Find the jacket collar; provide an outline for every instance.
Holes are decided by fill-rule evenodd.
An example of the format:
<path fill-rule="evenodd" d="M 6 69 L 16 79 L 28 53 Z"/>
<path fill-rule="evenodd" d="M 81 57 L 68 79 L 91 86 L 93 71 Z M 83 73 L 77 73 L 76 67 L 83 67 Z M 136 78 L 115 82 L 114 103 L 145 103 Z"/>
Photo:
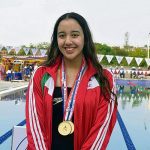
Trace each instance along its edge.
<path fill-rule="evenodd" d="M 56 60 L 56 62 L 50 67 L 46 67 L 46 72 L 50 74 L 52 77 L 53 78 L 55 79 L 57 74 L 58 67 L 60 66 L 62 59 L 62 58 L 60 55 Z M 94 68 L 92 62 L 91 63 L 90 59 L 85 63 L 87 63 L 87 67 L 86 74 L 88 78 L 92 77 L 93 76 L 97 73 L 96 69 Z"/>

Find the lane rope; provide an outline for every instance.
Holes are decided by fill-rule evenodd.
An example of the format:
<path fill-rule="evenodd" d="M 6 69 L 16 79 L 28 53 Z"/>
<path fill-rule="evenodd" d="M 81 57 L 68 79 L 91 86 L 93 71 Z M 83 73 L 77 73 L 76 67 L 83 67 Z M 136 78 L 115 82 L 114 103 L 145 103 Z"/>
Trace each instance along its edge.
<path fill-rule="evenodd" d="M 128 150 L 136 150 L 136 149 L 131 139 L 129 134 L 123 121 L 119 112 L 117 110 L 117 118 L 120 128 L 122 132 L 122 134 L 123 136 Z"/>
<path fill-rule="evenodd" d="M 6 133 L 1 136 L 0 137 L 0 144 L 1 144 L 5 141 L 12 135 L 13 129 L 10 130 L 6 132 Z M 16 125 L 19 126 L 24 126 L 26 124 L 26 120 L 23 120 L 23 121 Z"/>

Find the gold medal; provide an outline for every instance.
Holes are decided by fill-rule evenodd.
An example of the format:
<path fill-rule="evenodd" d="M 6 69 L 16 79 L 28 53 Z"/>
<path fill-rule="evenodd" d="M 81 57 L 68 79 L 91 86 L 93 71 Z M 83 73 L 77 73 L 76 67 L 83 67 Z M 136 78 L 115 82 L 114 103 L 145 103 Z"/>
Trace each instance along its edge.
<path fill-rule="evenodd" d="M 72 134 L 74 131 L 74 125 L 72 121 L 68 121 L 68 122 L 70 125 L 72 129 L 70 134 Z"/>
<path fill-rule="evenodd" d="M 70 134 L 71 134 L 72 130 L 71 124 L 67 121 L 64 121 L 60 123 L 58 127 L 58 131 L 61 135 L 66 136 Z"/>

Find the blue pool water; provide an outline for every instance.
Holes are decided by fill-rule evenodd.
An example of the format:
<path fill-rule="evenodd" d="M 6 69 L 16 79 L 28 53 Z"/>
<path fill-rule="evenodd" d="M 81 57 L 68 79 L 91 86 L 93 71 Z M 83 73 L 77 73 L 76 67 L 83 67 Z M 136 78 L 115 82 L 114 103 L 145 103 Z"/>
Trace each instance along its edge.
<path fill-rule="evenodd" d="M 0 104 L 0 135 L 1 137 L 4 133 L 13 128 L 14 125 L 16 125 L 20 122 L 25 118 L 25 96 L 24 92 L 26 91 L 19 91 L 7 96 L 1 97 Z M 4 142 L 5 143 L 0 144 L 0 150 L 10 150 L 11 148 L 11 136 L 9 139 Z"/>
<path fill-rule="evenodd" d="M 134 145 L 137 150 L 150 150 L 150 139 L 149 141 L 150 135 L 150 93 L 149 95 L 147 91 L 144 95 L 140 91 L 140 94 L 135 94 L 135 95 L 127 93 L 122 94 L 118 94 L 118 106 L 120 114 L 122 118 L 130 136 Z M 108 150 L 116 150 L 114 149 L 121 150 L 127 150 L 126 145 L 119 127 L 118 122 L 117 122 L 116 126 L 109 144 L 108 146 Z"/>
<path fill-rule="evenodd" d="M 144 87 L 134 86 L 123 87 L 119 85 L 117 86 L 118 94 L 118 109 L 124 123 L 127 129 L 131 139 L 134 145 L 137 150 L 150 150 L 150 142 L 149 137 L 150 139 L 150 90 Z M 15 125 L 24 120 L 25 116 L 25 98 L 24 91 L 20 91 L 18 92 L 8 96 L 2 97 L 0 101 L 0 136 L 4 134 L 5 132 L 9 130 Z M 107 150 L 127 150 L 127 147 L 124 139 L 119 125 L 117 120 L 116 125 L 109 143 L 108 146 Z M 6 141 L 0 145 L 0 150 L 10 150 L 11 148 L 11 137 Z"/>

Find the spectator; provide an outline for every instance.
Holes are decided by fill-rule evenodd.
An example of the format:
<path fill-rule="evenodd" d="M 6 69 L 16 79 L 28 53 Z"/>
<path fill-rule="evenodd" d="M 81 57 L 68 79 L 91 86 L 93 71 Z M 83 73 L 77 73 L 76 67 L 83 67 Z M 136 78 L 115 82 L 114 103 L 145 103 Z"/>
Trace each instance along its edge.
<path fill-rule="evenodd" d="M 121 66 L 119 73 L 120 71 L 120 78 L 125 78 L 125 71 L 123 66 Z"/>

